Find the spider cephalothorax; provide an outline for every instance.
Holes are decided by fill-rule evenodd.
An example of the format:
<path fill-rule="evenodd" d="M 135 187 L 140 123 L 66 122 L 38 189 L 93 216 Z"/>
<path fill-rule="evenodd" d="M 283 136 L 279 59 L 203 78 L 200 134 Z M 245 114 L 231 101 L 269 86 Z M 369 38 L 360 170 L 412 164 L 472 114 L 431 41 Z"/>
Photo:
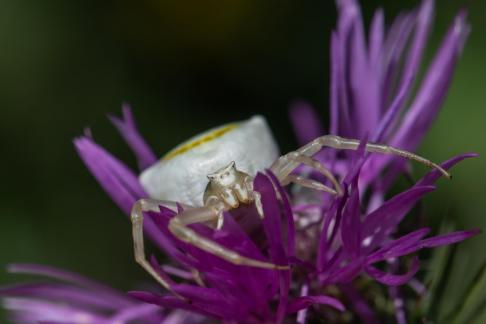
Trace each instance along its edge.
<path fill-rule="evenodd" d="M 238 208 L 241 203 L 246 204 L 254 202 L 261 217 L 263 217 L 263 212 L 260 200 L 260 196 L 257 192 L 253 191 L 253 178 L 246 173 L 238 170 L 234 161 L 231 161 L 228 165 L 208 175 L 209 182 L 206 187 L 203 197 L 203 206 L 210 206 L 216 210 L 218 214 L 218 219 L 216 225 L 216 229 L 222 229 L 224 219 L 223 212 L 232 209 Z"/>
<path fill-rule="evenodd" d="M 361 145 L 359 140 L 342 138 L 334 135 L 326 135 L 317 138 L 297 150 L 278 157 L 276 144 L 264 119 L 258 116 L 244 122 L 231 124 L 211 130 L 188 141 L 167 154 L 162 160 L 145 171 L 140 178 L 142 184 L 152 199 L 141 199 L 133 206 L 132 216 L 135 259 L 162 285 L 172 291 L 170 284 L 155 271 L 145 257 L 143 241 L 143 211 L 159 211 L 159 206 L 173 207 L 178 202 L 184 207 L 184 211 L 171 218 L 168 227 L 172 234 L 179 239 L 234 264 L 270 269 L 288 269 L 287 265 L 279 265 L 243 256 L 199 234 L 187 225 L 201 223 L 221 229 L 224 219 L 223 212 L 239 207 L 240 203 L 254 203 L 261 218 L 264 215 L 259 193 L 253 190 L 253 178 L 259 170 L 268 168 L 282 185 L 294 183 L 313 189 L 327 192 L 333 195 L 339 195 L 343 192 L 340 183 L 324 165 L 312 157 L 324 147 L 339 149 L 356 150 Z M 422 163 L 438 170 L 449 178 L 449 174 L 438 165 L 412 153 L 381 144 L 369 143 L 363 147 L 368 152 L 396 155 Z M 322 174 L 332 184 L 332 188 L 320 182 L 291 173 L 301 164 L 309 166 Z"/>
<path fill-rule="evenodd" d="M 237 208 L 240 202 L 243 203 L 249 203 L 253 201 L 251 194 L 252 188 L 251 189 L 252 180 L 251 176 L 237 169 L 234 160 L 230 164 L 213 173 L 208 175 L 209 182 L 205 190 L 203 198 L 203 204 L 206 205 L 211 204 L 211 200 L 219 200 L 224 202 L 228 207 Z"/>

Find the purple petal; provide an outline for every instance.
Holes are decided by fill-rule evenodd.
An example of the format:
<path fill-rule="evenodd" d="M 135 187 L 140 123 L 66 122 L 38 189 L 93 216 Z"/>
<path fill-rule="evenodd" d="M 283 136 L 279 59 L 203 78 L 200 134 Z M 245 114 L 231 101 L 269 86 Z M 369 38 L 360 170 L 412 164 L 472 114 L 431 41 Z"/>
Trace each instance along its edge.
<path fill-rule="evenodd" d="M 319 271 L 323 271 L 324 269 L 328 268 L 328 260 L 337 254 L 331 252 L 329 247 L 331 247 L 340 227 L 343 209 L 348 198 L 348 192 L 347 187 L 343 195 L 334 200 L 331 206 L 325 215 L 324 222 L 320 235 L 316 261 L 316 267 Z"/>
<path fill-rule="evenodd" d="M 393 303 L 395 311 L 395 317 L 397 324 L 407 324 L 407 319 L 406 315 L 405 302 L 403 298 L 400 293 L 400 288 L 402 287 L 396 286 L 389 286 L 389 292 L 390 296 L 393 301 Z M 412 280 L 414 279 L 412 277 L 408 283 Z"/>
<path fill-rule="evenodd" d="M 373 309 L 369 306 L 367 302 L 359 293 L 352 284 L 343 284 L 338 286 L 344 294 L 351 303 L 351 306 L 361 320 L 362 323 L 370 324 L 374 324 L 379 323 L 375 313 Z"/>
<path fill-rule="evenodd" d="M 123 297 L 121 297 L 119 292 L 109 287 L 94 281 L 78 274 L 53 267 L 36 264 L 11 264 L 7 266 L 7 270 L 9 273 L 38 275 L 64 281 L 69 282 L 96 292 L 96 294 L 104 296 L 108 300 L 114 305 L 118 305 L 118 307 L 123 307 L 131 304 L 129 300 Z"/>
<path fill-rule="evenodd" d="M 322 295 L 317 296 L 307 296 L 299 297 L 295 299 L 290 302 L 287 309 L 287 313 L 290 314 L 294 313 L 306 308 L 314 304 L 328 305 L 342 312 L 345 310 L 344 305 L 338 300 L 334 298 L 328 296 Z"/>
<path fill-rule="evenodd" d="M 331 57 L 330 62 L 331 79 L 330 90 L 330 127 L 329 125 L 330 134 L 338 135 L 343 133 L 340 126 L 341 115 L 340 92 L 341 75 L 340 71 L 341 63 L 339 53 L 339 47 L 340 43 L 336 32 L 331 32 L 330 49 L 330 53 Z M 343 113 L 347 112 L 343 109 Z"/>
<path fill-rule="evenodd" d="M 391 286 L 395 286 L 402 285 L 409 281 L 417 272 L 419 268 L 419 263 L 418 258 L 414 257 L 412 263 L 409 270 L 404 274 L 399 275 L 387 273 L 380 270 L 376 268 L 371 266 L 366 266 L 366 273 L 379 282 Z"/>
<path fill-rule="evenodd" d="M 193 314 L 189 312 L 187 312 L 183 310 L 175 310 L 166 316 L 161 324 L 187 324 L 204 323 L 206 319 L 202 316 L 198 314 Z"/>
<path fill-rule="evenodd" d="M 454 232 L 442 235 L 436 236 L 426 239 L 421 242 L 421 247 L 428 248 L 438 247 L 440 246 L 452 244 L 459 242 L 474 236 L 480 233 L 482 231 L 479 229 L 472 229 L 474 230 L 460 231 Z"/>
<path fill-rule="evenodd" d="M 296 323 L 299 324 L 304 324 L 308 321 L 307 320 L 308 309 L 306 308 L 303 309 L 298 311 L 297 314 Z M 300 290 L 300 297 L 304 297 L 308 296 L 309 290 L 309 284 L 305 283 L 306 284 L 303 284 Z M 289 306 L 287 309 L 287 313 L 289 308 Z"/>
<path fill-rule="evenodd" d="M 354 182 L 351 190 L 351 194 L 348 200 L 344 209 L 343 214 L 341 229 L 341 237 L 343 246 L 346 252 L 352 257 L 358 257 L 360 253 L 361 247 L 361 236 L 360 238 L 361 230 L 361 224 L 360 217 L 361 219 L 360 206 L 360 195 L 358 187 L 358 179 L 356 178 Z"/>
<path fill-rule="evenodd" d="M 133 205 L 138 199 L 147 196 L 140 184 L 136 175 L 128 167 L 105 150 L 100 146 L 90 139 L 85 137 L 80 137 L 74 140 L 74 144 L 81 158 L 87 167 L 107 193 L 128 216 Z"/>
<path fill-rule="evenodd" d="M 326 262 L 328 258 L 329 247 L 332 246 L 337 234 L 341 228 L 341 223 L 343 215 L 343 209 L 349 197 L 348 188 L 349 184 L 354 183 L 356 189 L 361 169 L 366 161 L 365 148 L 367 141 L 367 135 L 361 141 L 356 151 L 351 151 L 349 155 L 351 156 L 351 167 L 348 171 L 343 181 L 344 188 L 344 194 L 334 200 L 326 215 L 321 232 L 316 263 L 316 267 L 321 271 L 328 266 Z M 354 221 L 353 226 L 357 224 Z M 330 229 L 331 223 L 333 227 Z"/>
<path fill-rule="evenodd" d="M 404 74 L 400 81 L 400 85 L 394 98 L 384 117 L 382 119 L 372 138 L 372 142 L 381 142 L 388 129 L 397 116 L 405 100 L 409 95 L 417 75 L 424 49 L 432 21 L 432 16 L 434 9 L 432 0 L 423 0 L 416 17 L 417 19 L 413 40 L 404 67 Z"/>
<path fill-rule="evenodd" d="M 227 319 L 235 319 L 249 312 L 234 306 L 239 304 L 225 298 L 218 289 L 212 288 L 201 287 L 193 285 L 182 284 L 174 286 L 175 291 L 189 300 L 191 305 L 219 317 Z"/>
<path fill-rule="evenodd" d="M 231 278 L 220 276 L 216 273 L 205 273 L 204 277 L 209 287 L 217 290 L 224 302 L 224 303 L 218 302 L 226 309 L 217 311 L 222 317 L 231 318 L 243 318 L 252 312 L 264 314 L 269 314 L 270 309 L 268 303 L 269 299 L 274 295 L 269 296 L 265 291 L 266 283 L 263 281 L 261 286 L 257 286 L 258 293 L 250 290 L 255 287 L 254 283 L 245 285 L 240 282 L 246 279 L 252 280 L 252 271 L 248 271 L 246 275 L 237 273 L 233 273 Z M 200 306 L 206 308 L 203 300 Z M 263 296 L 263 298 L 258 298 L 258 294 Z"/>
<path fill-rule="evenodd" d="M 89 138 L 81 137 L 74 140 L 74 143 L 79 155 L 87 167 L 106 192 L 125 213 L 126 215 L 130 215 L 131 209 L 135 202 L 140 199 L 148 196 L 144 191 L 140 184 L 136 175 L 129 168 Z M 167 251 L 174 249 L 173 245 L 160 232 L 157 227 L 149 217 L 144 220 L 144 230 L 153 242 L 163 249 Z"/>
<path fill-rule="evenodd" d="M 385 29 L 384 24 L 384 13 L 382 9 L 376 10 L 372 20 L 370 29 L 369 34 L 369 62 L 370 66 L 380 66 L 382 63 L 383 50 L 384 42 L 384 33 Z"/>
<path fill-rule="evenodd" d="M 149 262 L 157 273 L 163 280 L 167 282 L 169 286 L 171 286 L 175 285 L 175 283 L 165 272 L 159 264 L 155 256 L 151 255 Z"/>
<path fill-rule="evenodd" d="M 401 71 L 400 64 L 401 59 L 405 53 L 404 49 L 409 42 L 416 20 L 416 13 L 401 13 L 393 22 L 386 37 L 383 56 L 383 79 L 382 83 L 383 91 L 383 96 L 382 101 L 387 104 L 391 100 L 390 95 L 392 93 L 394 80 L 400 79 L 399 78 Z M 382 108 L 388 108 L 385 104 Z M 385 109 L 381 112 L 385 114 Z"/>
<path fill-rule="evenodd" d="M 140 134 L 136 126 L 130 106 L 126 102 L 122 106 L 123 115 L 122 119 L 110 115 L 109 117 L 111 121 L 116 127 L 135 155 L 137 159 L 140 170 L 143 170 L 157 162 L 157 157 Z"/>
<path fill-rule="evenodd" d="M 426 295 L 428 291 L 428 288 L 422 282 L 417 279 L 413 278 L 408 283 L 409 287 L 413 289 L 413 290 L 418 296 L 422 297 Z"/>
<path fill-rule="evenodd" d="M 336 268 L 326 276 L 324 280 L 321 279 L 321 282 L 332 283 L 348 283 L 354 279 L 359 275 L 363 268 L 366 262 L 366 260 L 362 258 L 357 259 L 353 259 L 350 263 L 343 267 Z"/>
<path fill-rule="evenodd" d="M 239 306 L 243 306 L 243 302 L 239 304 L 224 297 L 218 289 L 195 286 L 193 285 L 182 284 L 174 286 L 174 290 L 189 300 L 191 305 L 221 318 L 230 319 L 235 319 L 243 317 L 250 312 L 243 307 L 237 307 Z"/>
<path fill-rule="evenodd" d="M 261 194 L 261 198 L 264 214 L 263 224 L 269 243 L 271 259 L 278 264 L 284 265 L 288 263 L 283 246 L 283 242 L 281 234 L 281 219 L 280 206 L 278 201 L 270 179 L 263 174 L 258 173 L 254 181 L 254 185 L 255 191 L 257 191 Z"/>
<path fill-rule="evenodd" d="M 346 49 L 342 51 L 347 56 L 342 56 L 350 61 L 341 63 L 349 64 L 349 71 L 343 77 L 349 77 L 349 87 L 346 91 L 353 106 L 350 108 L 351 126 L 353 130 L 353 137 L 360 138 L 371 130 L 377 124 L 379 116 L 381 100 L 379 78 L 379 73 L 377 73 L 370 67 L 366 45 L 363 23 L 359 6 L 355 0 L 342 0 L 337 2 L 340 15 L 338 26 L 343 19 L 343 27 L 340 31 L 340 37 Z"/>
<path fill-rule="evenodd" d="M 169 231 L 168 228 L 168 220 L 175 214 L 173 211 L 159 205 L 160 211 L 159 213 L 153 212 L 144 212 L 144 232 L 148 234 L 152 240 L 156 242 L 159 246 L 163 250 L 174 260 L 185 266 L 193 265 L 190 260 L 178 247 L 179 240 L 175 239 Z M 155 239 L 150 234 L 153 232 Z M 167 219 L 164 218 L 170 215 Z"/>
<path fill-rule="evenodd" d="M 192 301 L 202 301 L 210 303 L 222 303 L 226 304 L 220 293 L 216 289 L 196 286 L 194 285 L 182 284 L 178 284 L 173 287 L 174 291 L 182 295 Z"/>
<path fill-rule="evenodd" d="M 371 250 L 377 244 L 383 240 L 386 235 L 390 234 L 412 208 L 425 194 L 435 189 L 431 186 L 424 186 L 422 187 L 414 187 L 406 191 L 399 194 L 387 201 L 380 207 L 366 217 L 363 223 L 363 238 L 371 240 L 367 245 L 367 250 Z"/>
<path fill-rule="evenodd" d="M 295 234 L 296 234 L 294 221 L 291 204 L 290 203 L 289 198 L 286 192 L 279 182 L 275 175 L 270 171 L 265 172 L 270 178 L 274 186 L 277 190 L 282 200 L 283 204 L 283 215 L 287 222 L 287 231 L 286 235 L 287 239 L 287 254 L 291 257 L 295 255 Z"/>
<path fill-rule="evenodd" d="M 141 301 L 151 304 L 157 305 L 166 308 L 171 308 L 182 309 L 190 311 L 212 317 L 213 315 L 206 311 L 198 308 L 183 300 L 177 297 L 173 296 L 164 296 L 148 292 L 140 291 L 131 291 L 127 293 L 129 296 Z"/>
<path fill-rule="evenodd" d="M 125 308 L 110 319 L 111 323 L 128 323 L 131 321 L 144 321 L 144 317 L 155 314 L 161 311 L 161 308 L 157 306 L 148 304 L 140 304 L 134 306 Z"/>
<path fill-rule="evenodd" d="M 278 279 L 274 271 L 249 267 L 245 267 L 232 264 L 213 254 L 204 251 L 197 247 L 183 242 L 174 237 L 167 229 L 167 222 L 171 219 L 161 214 L 153 214 L 154 219 L 166 236 L 171 238 L 176 246 L 185 253 L 184 263 L 204 274 L 204 282 L 210 287 L 215 288 L 226 302 L 226 310 L 212 311 L 219 316 L 226 316 L 230 313 L 239 313 L 242 317 L 245 311 L 267 307 L 269 298 L 273 297 L 278 290 Z M 215 231 L 202 224 L 189 226 L 200 235 L 244 256 L 259 260 L 266 261 L 259 250 L 235 221 L 232 215 L 225 213 L 224 227 L 220 231 Z M 252 216 L 247 209 L 244 217 Z"/>
<path fill-rule="evenodd" d="M 397 240 L 393 241 L 388 245 L 368 257 L 368 264 L 382 260 L 394 258 L 410 254 L 424 248 L 431 248 L 446 245 L 453 244 L 469 238 L 478 234 L 481 231 L 477 229 L 466 231 L 460 231 L 433 237 L 419 241 L 419 239 L 428 233 L 429 229 L 425 228 L 408 234 Z"/>
<path fill-rule="evenodd" d="M 280 206 L 271 181 L 268 177 L 261 173 L 258 173 L 254 181 L 254 189 L 260 193 L 264 214 L 263 224 L 269 245 L 271 258 L 274 263 L 282 265 L 289 265 L 288 258 L 285 252 L 281 233 Z M 286 311 L 290 282 L 290 271 L 279 271 L 280 290 L 279 303 L 277 311 L 277 317 L 276 322 L 280 323 L 283 321 Z"/>
<path fill-rule="evenodd" d="M 109 310 L 113 310 L 122 307 L 126 307 L 130 305 L 130 303 L 126 301 L 122 304 L 112 302 L 111 298 L 108 298 L 104 295 L 100 295 L 90 291 L 76 287 L 52 283 L 42 283 L 38 284 L 23 284 L 0 288 L 0 296 L 11 297 L 25 297 L 43 299 L 67 303 L 73 306 L 77 305 L 81 307 L 99 307 Z"/>
<path fill-rule="evenodd" d="M 91 310 L 84 309 L 77 307 L 73 307 L 69 305 L 41 300 L 35 300 L 28 298 L 5 298 L 3 301 L 3 307 L 13 313 L 11 317 L 13 323 L 29 323 L 52 324 L 72 323 L 72 318 L 81 318 L 87 322 L 94 324 L 105 324 L 107 319 Z"/>
<path fill-rule="evenodd" d="M 233 281 L 237 278 L 238 290 L 245 294 L 244 300 L 249 300 L 256 305 L 263 305 L 267 307 L 268 301 L 277 291 L 278 282 L 274 272 L 269 270 L 249 267 L 245 267 L 237 266 L 237 271 L 232 271 L 230 275 L 233 275 Z M 244 249 L 240 249 L 237 245 L 223 242 L 233 250 L 257 259 L 263 260 L 264 258 L 260 250 L 246 234 L 232 216 L 226 221 L 223 229 L 228 230 L 231 234 L 229 237 L 236 242 L 245 242 Z M 230 289 L 229 294 L 235 294 L 235 289 Z M 245 216 L 249 216 L 247 213 Z"/>
<path fill-rule="evenodd" d="M 298 144 L 302 146 L 308 143 L 314 139 L 324 134 L 324 131 L 320 122 L 320 117 L 311 105 L 306 102 L 298 101 L 291 104 L 289 113 L 293 128 L 295 133 L 297 137 Z"/>
<path fill-rule="evenodd" d="M 180 268 L 169 265 L 162 265 L 161 268 L 165 273 L 178 277 L 181 279 L 188 280 L 193 280 L 194 278 L 194 274 L 186 270 L 180 269 Z"/>
<path fill-rule="evenodd" d="M 382 177 L 382 182 L 378 190 L 383 193 L 389 190 L 391 187 L 398 174 L 404 172 L 408 174 L 411 172 L 409 168 L 406 168 L 407 165 L 405 160 L 399 160 L 392 164 L 386 172 Z M 415 186 L 426 186 L 434 184 L 439 178 L 443 177 L 443 175 L 438 169 L 434 168 L 427 173 L 422 179 L 415 184 Z M 444 170 L 448 170 L 456 164 L 464 159 L 479 156 L 475 153 L 464 153 L 448 160 L 440 165 Z"/>
<path fill-rule="evenodd" d="M 256 245 L 240 227 L 230 214 L 226 212 L 225 217 L 224 225 L 222 229 L 217 231 L 211 229 L 201 224 L 197 229 L 197 232 L 206 237 L 228 248 L 248 257 L 263 260 L 265 259 L 260 250 Z M 226 266 L 229 262 L 223 261 Z M 260 270 L 255 268 L 252 270 Z M 261 270 L 266 272 L 268 270 Z M 238 265 L 237 268 L 241 268 Z"/>
<path fill-rule="evenodd" d="M 436 169 L 432 169 L 434 170 L 429 171 L 421 180 L 417 182 L 415 186 L 425 186 L 430 185 L 434 183 L 441 177 L 442 177 L 442 173 L 438 170 Z M 456 164 L 460 162 L 465 159 L 471 158 L 478 157 L 479 155 L 475 153 L 464 153 L 448 160 L 440 165 L 443 169 L 448 170 Z"/>
<path fill-rule="evenodd" d="M 401 291 L 401 287 L 397 286 L 388 286 L 388 292 L 392 300 L 395 311 L 395 318 L 398 324 L 407 324 L 406 312 L 406 308 L 405 301 L 402 295 Z M 388 262 L 389 266 L 392 272 L 397 272 L 399 269 L 399 263 L 397 259 Z M 407 283 L 410 283 L 415 278 L 411 278 Z"/>
<path fill-rule="evenodd" d="M 431 64 L 419 89 L 419 91 L 392 141 L 392 145 L 408 150 L 414 150 L 418 145 L 431 124 L 435 119 L 444 100 L 451 81 L 455 66 L 468 34 L 469 28 L 466 22 L 466 17 L 465 12 L 461 12 L 455 19 Z"/>
<path fill-rule="evenodd" d="M 359 9 L 354 0 L 344 0 L 342 1 L 337 1 L 339 16 L 337 25 L 337 29 L 334 33 L 333 42 L 335 46 L 335 55 L 331 55 L 335 59 L 332 63 L 337 69 L 337 74 L 336 78 L 339 108 L 335 112 L 339 111 L 339 125 L 337 134 L 349 137 L 355 137 L 355 132 L 353 132 L 353 122 L 354 118 L 352 118 L 353 108 L 351 105 L 351 98 L 349 98 L 349 84 L 348 76 L 350 72 L 349 62 L 350 58 L 349 42 L 350 34 L 355 24 L 356 17 L 359 13 Z"/>
<path fill-rule="evenodd" d="M 343 183 L 348 185 L 358 180 L 361 171 L 363 166 L 366 161 L 366 148 L 367 140 L 368 138 L 366 133 L 361 140 L 359 145 L 356 151 L 350 151 L 348 155 L 352 157 L 350 157 L 351 162 L 351 166 L 348 171 L 345 178 L 344 177 Z"/>
<path fill-rule="evenodd" d="M 383 260 L 395 258 L 401 256 L 412 253 L 419 249 L 418 244 L 422 238 L 430 232 L 430 228 L 422 228 L 407 234 L 397 239 L 390 242 L 377 251 L 372 254 L 368 256 L 368 262 L 369 264 Z"/>

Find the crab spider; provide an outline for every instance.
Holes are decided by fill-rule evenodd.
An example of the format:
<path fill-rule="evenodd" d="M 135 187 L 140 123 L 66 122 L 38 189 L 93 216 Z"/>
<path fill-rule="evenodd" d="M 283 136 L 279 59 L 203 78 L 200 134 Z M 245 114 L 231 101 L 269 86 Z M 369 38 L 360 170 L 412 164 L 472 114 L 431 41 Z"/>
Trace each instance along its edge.
<path fill-rule="evenodd" d="M 156 272 L 146 259 L 144 249 L 143 224 L 143 213 L 150 211 L 158 212 L 161 205 L 177 211 L 176 202 L 184 206 L 184 211 L 171 218 L 168 227 L 170 231 L 176 238 L 237 265 L 279 270 L 289 269 L 287 265 L 279 265 L 246 257 L 200 235 L 187 225 L 197 223 L 203 223 L 218 230 L 222 228 L 224 219 L 223 213 L 244 204 L 254 203 L 260 217 L 264 217 L 260 194 L 253 190 L 253 178 L 259 170 L 270 168 L 282 185 L 293 183 L 313 189 L 327 192 L 332 195 L 342 195 L 342 189 L 338 181 L 328 169 L 312 157 L 324 147 L 348 150 L 356 150 L 359 146 L 359 140 L 342 138 L 334 135 L 321 136 L 295 151 L 279 156 L 277 146 L 263 117 L 256 116 L 247 121 L 226 125 L 206 132 L 191 139 L 172 150 L 156 164 L 144 171 L 140 177 L 140 182 L 151 198 L 140 200 L 134 204 L 131 215 L 135 257 L 136 261 L 165 288 L 171 291 L 170 283 Z M 444 176 L 449 177 L 448 173 L 438 165 L 415 154 L 382 144 L 368 143 L 365 147 L 366 151 L 399 156 L 422 163 L 429 167 L 438 169 Z M 307 165 L 319 172 L 330 181 L 330 186 L 291 173 L 301 164 Z"/>

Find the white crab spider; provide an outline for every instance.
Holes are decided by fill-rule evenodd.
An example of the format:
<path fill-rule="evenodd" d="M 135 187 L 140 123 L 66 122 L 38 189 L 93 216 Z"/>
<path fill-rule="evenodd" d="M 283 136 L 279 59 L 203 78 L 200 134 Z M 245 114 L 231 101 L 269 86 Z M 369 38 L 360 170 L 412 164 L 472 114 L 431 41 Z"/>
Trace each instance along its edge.
<path fill-rule="evenodd" d="M 131 215 L 135 257 L 136 261 L 164 287 L 171 291 L 170 284 L 155 271 L 145 257 L 143 235 L 143 211 L 159 211 L 159 205 L 174 209 L 176 202 L 183 204 L 185 210 L 171 219 L 168 228 L 175 237 L 234 264 L 271 269 L 288 269 L 288 267 L 245 257 L 198 234 L 186 225 L 201 223 L 220 229 L 223 225 L 223 213 L 244 204 L 254 203 L 260 216 L 264 217 L 259 193 L 253 190 L 253 178 L 258 171 L 269 168 L 283 186 L 292 183 L 337 195 L 343 193 L 340 184 L 328 169 L 312 157 L 324 147 L 339 149 L 356 150 L 360 144 L 359 140 L 347 139 L 332 135 L 320 136 L 297 150 L 279 157 L 276 143 L 263 117 L 256 116 L 246 121 L 225 125 L 205 132 L 183 143 L 165 155 L 160 161 L 143 172 L 140 177 L 140 182 L 151 198 L 140 200 L 134 204 Z M 435 163 L 409 152 L 397 149 L 386 145 L 369 143 L 365 148 L 368 152 L 399 155 L 437 169 L 448 178 L 448 173 Z M 291 174 L 301 163 L 311 167 L 324 175 L 333 184 L 332 188 L 316 181 Z"/>

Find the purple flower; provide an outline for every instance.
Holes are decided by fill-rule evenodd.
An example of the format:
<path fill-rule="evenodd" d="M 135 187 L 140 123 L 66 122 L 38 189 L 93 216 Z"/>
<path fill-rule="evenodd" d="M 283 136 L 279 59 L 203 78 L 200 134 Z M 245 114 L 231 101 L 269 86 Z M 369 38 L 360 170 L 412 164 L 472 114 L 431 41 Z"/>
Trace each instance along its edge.
<path fill-rule="evenodd" d="M 150 292 L 130 292 L 131 296 L 147 302 L 169 308 L 178 308 L 229 321 L 248 322 L 279 322 L 298 311 L 300 318 L 305 318 L 305 310 L 313 304 L 325 304 L 342 311 L 344 307 L 341 300 L 323 293 L 326 286 L 339 285 L 353 305 L 358 303 L 358 293 L 350 283 L 359 276 L 368 276 L 380 283 L 391 286 L 401 285 L 409 281 L 419 269 L 419 260 L 412 257 L 408 272 L 401 274 L 382 271 L 374 265 L 409 255 L 421 249 L 454 243 L 475 235 L 477 230 L 451 233 L 443 236 L 425 238 L 430 229 L 422 228 L 396 238 L 398 225 L 417 202 L 427 193 L 435 189 L 432 185 L 441 174 L 436 170 L 430 172 L 412 188 L 390 199 L 371 212 L 361 213 L 362 204 L 358 182 L 366 157 L 362 149 L 352 156 L 349 169 L 343 181 L 345 193 L 342 197 L 330 200 L 329 205 L 316 205 L 320 210 L 318 219 L 315 223 L 299 224 L 299 218 L 307 218 L 316 206 L 291 202 L 286 192 L 269 172 L 259 174 L 254 181 L 255 190 L 261 193 L 265 216 L 261 224 L 254 209 L 235 210 L 232 214 L 225 214 L 225 226 L 217 232 L 203 225 L 192 226 L 199 234 L 243 255 L 260 260 L 293 265 L 293 271 L 274 271 L 234 265 L 175 238 L 168 229 L 168 222 L 176 213 L 163 207 L 159 213 L 147 213 L 145 228 L 147 234 L 171 259 L 172 263 L 161 265 L 152 257 L 151 262 L 163 278 L 170 282 L 174 291 L 182 298 L 168 294 L 161 294 Z M 134 172 L 98 145 L 89 137 L 80 137 L 74 143 L 82 159 L 106 191 L 128 216 L 131 207 L 139 198 L 146 197 Z M 135 128 L 123 128 L 118 125 L 127 125 L 126 121 L 117 119 L 117 124 L 122 133 L 127 131 L 142 144 L 143 140 Z M 442 166 L 447 169 L 465 158 L 475 155 L 466 154 L 445 162 Z M 139 161 L 154 155 L 148 150 L 142 154 L 138 151 L 134 151 Z M 184 279 L 183 283 L 177 283 L 170 279 L 170 275 Z M 124 111 L 125 119 L 132 117 L 126 106 Z M 296 202 L 301 198 L 297 193 L 289 197 Z"/>
<path fill-rule="evenodd" d="M 331 150 L 320 151 L 316 157 L 340 177 L 344 193 L 340 197 L 301 190 L 287 191 L 270 171 L 263 170 L 254 178 L 254 190 L 260 193 L 265 218 L 261 220 L 253 206 L 241 207 L 225 214 L 223 229 L 215 230 L 202 224 L 189 225 L 199 235 L 246 257 L 276 264 L 292 266 L 289 270 L 269 270 L 232 264 L 193 245 L 181 241 L 168 230 L 168 222 L 184 208 L 180 204 L 177 212 L 160 205 L 160 212 L 146 212 L 144 220 L 144 233 L 168 259 L 161 263 L 151 256 L 150 262 L 155 271 L 169 284 L 171 291 L 132 291 L 129 295 L 145 303 L 141 304 L 80 280 L 74 280 L 58 271 L 33 271 L 52 275 L 88 289 L 87 295 L 92 297 L 87 305 L 73 299 L 63 310 L 66 317 L 81 311 L 90 316 L 98 316 L 98 307 L 116 317 L 123 310 L 144 306 L 155 313 L 141 314 L 136 320 L 145 322 L 167 313 L 157 313 L 158 308 L 164 311 L 169 309 L 233 323 L 281 323 L 286 320 L 302 323 L 315 317 L 330 321 L 340 320 L 342 314 L 353 315 L 368 323 L 378 322 L 379 315 L 367 301 L 366 291 L 360 288 L 359 280 L 389 287 L 391 297 L 398 306 L 402 295 L 398 287 L 414 279 L 421 264 L 415 253 L 424 248 L 433 248 L 461 241 L 477 234 L 478 230 L 462 231 L 427 237 L 431 230 L 426 227 L 405 231 L 399 226 L 419 200 L 435 189 L 434 183 L 441 176 L 438 170 L 431 171 L 409 189 L 385 200 L 385 195 L 396 177 L 403 169 L 403 161 L 392 157 L 365 154 L 364 148 L 369 135 L 372 141 L 387 142 L 401 148 L 414 150 L 432 122 L 444 98 L 454 66 L 467 34 L 464 12 L 459 14 L 425 76 L 415 97 L 411 97 L 433 11 L 432 1 L 424 0 L 418 10 L 400 15 L 387 34 L 384 30 L 383 13 L 379 10 L 373 19 L 367 46 L 358 5 L 352 0 L 338 1 L 339 19 L 331 41 L 332 67 L 330 133 L 362 139 L 358 151 L 339 154 Z M 82 160 L 106 192 L 128 217 L 136 200 L 148 197 L 135 172 L 96 143 L 89 133 L 73 141 Z M 21 319 L 39 319 L 43 311 L 30 311 L 30 302 L 40 302 L 39 307 L 32 303 L 32 308 L 56 313 L 60 304 L 50 291 L 56 287 L 57 296 L 72 296 L 77 286 L 44 284 L 41 294 L 30 286 L 7 288 L 2 291 L 8 307 Z M 157 162 L 156 157 L 137 130 L 130 108 L 124 104 L 123 118 L 109 117 L 134 153 L 141 171 Z M 295 106 L 291 113 L 299 140 L 303 144 L 322 134 L 322 128 L 311 107 L 301 103 Z M 441 166 L 446 169 L 475 154 L 464 154 L 444 162 Z M 404 308 L 396 306 L 396 318 L 400 324 L 406 320 Z M 300 167 L 302 175 L 320 180 L 319 176 Z M 103 305 L 96 305 L 97 298 L 107 294 Z M 20 303 L 10 297 L 19 295 L 27 305 Z M 116 307 L 122 300 L 130 305 Z M 381 175 L 385 167 L 389 167 L 389 172 Z"/>

